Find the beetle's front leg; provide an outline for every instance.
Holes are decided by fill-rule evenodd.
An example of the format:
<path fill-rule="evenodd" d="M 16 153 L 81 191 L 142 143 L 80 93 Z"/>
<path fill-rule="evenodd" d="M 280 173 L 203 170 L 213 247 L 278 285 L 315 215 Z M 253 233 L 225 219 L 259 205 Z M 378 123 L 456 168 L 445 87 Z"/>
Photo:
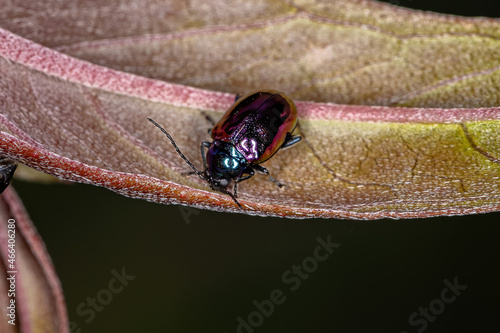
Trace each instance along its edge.
<path fill-rule="evenodd" d="M 204 170 L 206 173 L 207 167 L 206 157 L 205 153 L 204 148 L 210 148 L 211 144 L 210 142 L 204 141 L 203 141 L 200 146 L 202 158 L 203 160 Z"/>
<path fill-rule="evenodd" d="M 204 169 L 202 175 L 203 173 L 204 178 L 201 177 L 198 173 L 193 171 L 185 173 L 188 175 L 198 174 L 199 175 L 201 179 L 209 181 L 207 180 L 209 179 L 206 173 L 207 167 L 206 158 L 204 148 L 209 148 L 211 144 L 212 143 L 204 141 L 201 145 L 201 153 L 203 161 Z"/>
<path fill-rule="evenodd" d="M 235 180 L 234 191 L 234 196 L 237 197 L 237 184 L 242 181 L 246 180 L 254 176 L 255 174 L 253 167 L 247 166 L 244 171 L 243 173 L 247 173 L 248 175 L 237 179 Z"/>

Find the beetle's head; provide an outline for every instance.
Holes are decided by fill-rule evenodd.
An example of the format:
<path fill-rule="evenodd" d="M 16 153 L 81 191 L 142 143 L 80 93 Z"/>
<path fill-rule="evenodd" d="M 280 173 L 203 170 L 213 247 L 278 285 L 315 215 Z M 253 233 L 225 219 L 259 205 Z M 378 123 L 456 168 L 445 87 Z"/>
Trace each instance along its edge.
<path fill-rule="evenodd" d="M 206 176 L 211 185 L 214 190 L 225 191 L 230 184 L 232 180 L 241 177 L 248 164 L 245 159 L 232 144 L 217 140 L 215 140 L 208 150 L 206 155 L 207 165 Z"/>

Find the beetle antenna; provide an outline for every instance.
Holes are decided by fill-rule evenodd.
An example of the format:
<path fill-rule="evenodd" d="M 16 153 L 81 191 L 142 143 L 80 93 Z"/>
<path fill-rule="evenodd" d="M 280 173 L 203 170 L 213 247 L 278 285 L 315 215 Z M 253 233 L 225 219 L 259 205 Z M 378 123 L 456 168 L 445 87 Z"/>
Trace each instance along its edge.
<path fill-rule="evenodd" d="M 201 179 L 206 180 L 206 179 L 205 175 L 198 170 L 196 168 L 184 155 L 180 150 L 173 139 L 167 131 L 157 123 L 153 120 L 150 118 L 146 118 L 157 127 L 167 136 L 171 143 L 174 147 L 176 151 L 181 157 L 194 171 Z"/>

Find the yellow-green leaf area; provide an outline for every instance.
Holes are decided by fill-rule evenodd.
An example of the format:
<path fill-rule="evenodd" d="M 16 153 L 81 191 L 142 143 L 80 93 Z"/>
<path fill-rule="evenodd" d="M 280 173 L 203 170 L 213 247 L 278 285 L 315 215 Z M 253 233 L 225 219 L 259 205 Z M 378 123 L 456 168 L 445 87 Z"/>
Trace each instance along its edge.
<path fill-rule="evenodd" d="M 476 151 L 484 156 L 485 166 L 492 166 L 500 164 L 500 122 L 496 121 L 482 121 L 480 122 L 472 122 L 466 124 L 466 130 L 468 134 L 468 138 L 472 145 L 475 146 Z M 497 172 L 496 177 L 500 178 L 500 172 Z M 491 163 L 486 163 L 487 160 Z"/>
<path fill-rule="evenodd" d="M 445 15 L 422 11 L 413 10 L 386 4 L 375 1 L 364 1 L 356 0 L 342 1 L 298 0 L 293 2 L 295 6 L 312 14 L 319 17 L 325 17 L 335 20 L 350 22 L 355 22 L 360 25 L 372 26 L 392 34 L 399 35 L 423 35 L 441 33 L 461 33 L 490 34 L 500 38 L 500 31 L 496 22 L 492 19 L 485 19 L 481 18 L 464 20 L 459 17 L 451 15 Z"/>
<path fill-rule="evenodd" d="M 376 211 L 381 209 L 414 210 L 424 209 L 434 201 L 436 206 L 460 206 L 465 202 L 492 202 L 500 196 L 500 183 L 492 180 L 500 178 L 500 165 L 487 158 L 473 146 L 464 131 L 462 124 L 427 124 L 342 122 L 321 120 L 321 121 L 301 121 L 301 131 L 305 137 L 305 143 L 300 149 L 310 151 L 314 158 L 310 158 L 309 167 L 316 174 L 320 173 L 316 169 L 323 169 L 322 177 L 315 179 L 323 183 L 312 185 L 303 183 L 299 186 L 317 186 L 312 192 L 321 197 L 321 201 L 328 202 L 333 206 L 369 204 L 358 209 L 362 211 Z M 489 129 L 484 136 L 498 132 L 498 122 L 484 122 Z M 478 122 L 471 130 L 483 133 Z M 499 147 L 498 142 L 489 142 L 493 146 Z M 306 152 L 301 152 L 298 156 L 307 156 Z M 296 175 L 297 178 L 303 180 L 303 175 Z M 485 183 L 490 184 L 485 192 Z"/>
<path fill-rule="evenodd" d="M 492 20 L 477 20 L 426 14 L 416 11 L 401 10 L 387 11 L 387 6 L 375 6 L 371 3 L 364 4 L 371 9 L 370 15 L 354 15 L 359 9 L 342 4 L 334 16 L 331 11 L 315 12 L 316 3 L 286 15 L 266 16 L 253 23 L 238 23 L 187 30 L 162 34 L 122 38 L 111 38 L 60 47 L 61 51 L 105 66 L 153 78 L 212 90 L 239 93 L 270 87 L 287 93 L 295 99 L 352 104 L 427 107 L 486 107 L 498 105 L 500 94 L 498 80 L 500 61 L 499 24 Z M 402 27 L 397 29 L 387 29 L 388 18 Z M 409 26 L 407 20 L 416 22 L 413 31 L 405 31 Z M 371 21 L 370 16 L 380 17 L 380 21 Z M 320 6 L 331 8 L 329 4 Z M 386 11 L 387 19 L 382 17 Z"/>

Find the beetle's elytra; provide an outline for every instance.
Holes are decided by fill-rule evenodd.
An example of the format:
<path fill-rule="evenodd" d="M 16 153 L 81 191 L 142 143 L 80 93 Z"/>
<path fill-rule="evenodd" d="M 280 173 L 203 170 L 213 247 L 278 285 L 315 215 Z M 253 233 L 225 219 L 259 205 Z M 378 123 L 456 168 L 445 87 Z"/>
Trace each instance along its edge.
<path fill-rule="evenodd" d="M 271 180 L 281 187 L 283 185 L 269 175 L 268 170 L 259 164 L 271 158 L 279 149 L 292 146 L 302 140 L 300 135 L 291 135 L 297 124 L 297 113 L 295 105 L 292 100 L 282 93 L 272 90 L 264 90 L 249 94 L 237 100 L 214 126 L 211 131 L 212 142 L 205 141 L 201 143 L 201 152 L 204 165 L 204 172 L 197 170 L 194 166 L 182 153 L 168 132 L 152 119 L 147 118 L 167 136 L 178 153 L 200 178 L 209 182 L 211 188 L 231 196 L 238 206 L 242 208 L 237 199 L 237 184 L 252 177 L 257 171 L 268 175 Z M 227 190 L 232 181 L 235 181 L 233 193 Z"/>

